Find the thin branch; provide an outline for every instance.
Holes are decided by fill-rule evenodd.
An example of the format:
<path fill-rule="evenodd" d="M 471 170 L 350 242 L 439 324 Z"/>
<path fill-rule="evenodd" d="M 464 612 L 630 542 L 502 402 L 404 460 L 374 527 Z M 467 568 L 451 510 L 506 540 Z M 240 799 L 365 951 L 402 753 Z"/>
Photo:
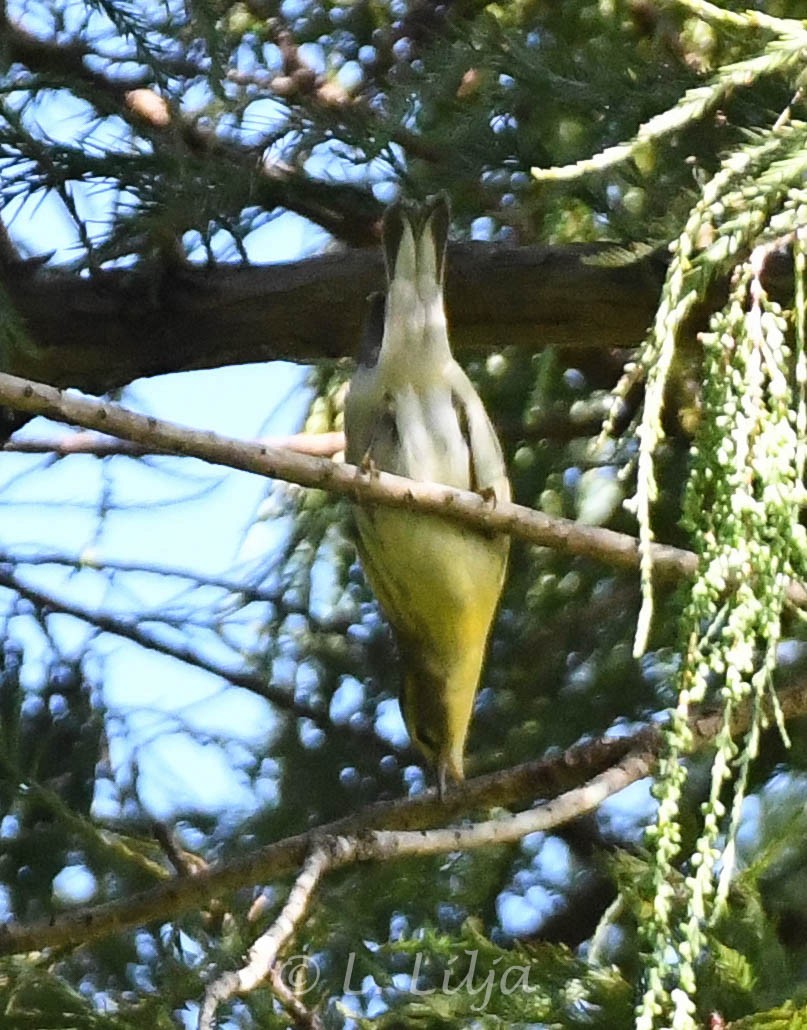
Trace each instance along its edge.
<path fill-rule="evenodd" d="M 292 693 L 269 682 L 266 675 L 241 668 L 223 666 L 198 653 L 188 646 L 170 644 L 140 625 L 135 617 L 118 616 L 88 608 L 27 584 L 13 573 L 0 567 L 0 586 L 12 590 L 42 610 L 70 615 L 99 630 L 130 641 L 144 648 L 173 658 L 254 693 L 294 716 L 307 719 L 323 729 L 345 731 L 364 746 L 374 748 L 384 754 L 397 750 L 393 744 L 380 740 L 372 730 L 350 722 L 340 723 L 338 727 L 331 721 L 326 711 L 294 698 Z"/>
<path fill-rule="evenodd" d="M 268 979 L 273 991 L 287 1010 L 294 1017 L 295 1025 L 306 1030 L 322 1030 L 323 1024 L 318 1014 L 306 1008 L 300 999 L 283 980 L 282 973 L 276 966 L 270 970 Z"/>
<path fill-rule="evenodd" d="M 182 847 L 174 828 L 163 822 L 156 822 L 153 826 L 153 833 L 155 839 L 175 870 L 178 876 L 183 877 L 195 875 L 209 867 L 209 863 L 201 856 Z"/>
<path fill-rule="evenodd" d="M 647 725 L 624 737 L 606 736 L 575 745 L 562 754 L 468 781 L 439 802 L 433 790 L 414 798 L 377 803 L 330 824 L 281 840 L 195 875 L 158 886 L 135 896 L 57 914 L 36 923 L 0 927 L 0 955 L 85 943 L 125 929 L 175 917 L 181 913 L 209 905 L 210 899 L 249 885 L 277 878 L 300 868 L 317 843 L 342 836 L 363 842 L 355 845 L 355 861 L 368 861 L 385 854 L 385 848 L 404 849 L 415 855 L 423 829 L 493 806 L 514 807 L 533 804 L 536 797 L 555 797 L 555 801 L 536 809 L 538 822 L 546 827 L 575 817 L 633 780 L 647 775 L 663 742 L 657 725 Z M 722 709 L 694 712 L 690 721 L 694 752 L 710 745 L 723 725 Z M 489 839 L 472 826 L 466 829 L 440 830 L 440 837 L 430 838 L 427 853 L 486 844 Z M 783 715 L 787 720 L 807 713 L 807 679 L 783 690 L 777 697 Z M 734 736 L 745 732 L 750 724 L 751 707 L 748 703 L 738 711 L 731 727 Z M 513 824 L 513 832 L 526 833 L 530 815 Z M 392 831 L 399 830 L 419 831 L 399 840 Z M 504 825 L 495 835 L 508 833 Z M 384 829 L 377 838 L 370 832 Z M 765 709 L 771 716 L 769 700 Z"/>
<path fill-rule="evenodd" d="M 491 845 L 513 844 L 532 832 L 544 832 L 593 811 L 609 797 L 650 773 L 655 757 L 652 751 L 643 750 L 629 754 L 619 762 L 580 787 L 543 804 L 514 815 L 495 818 L 467 826 L 415 831 L 369 831 L 358 835 L 317 838 L 277 920 L 251 947 L 246 965 L 236 972 L 223 973 L 206 990 L 197 1030 L 214 1030 L 216 1008 L 236 995 L 249 993 L 270 975 L 281 947 L 290 939 L 309 908 L 314 892 L 326 874 L 359 862 L 384 861 L 416 856 L 421 857 Z"/>
<path fill-rule="evenodd" d="M 136 458 L 167 453 L 160 450 L 91 431 L 78 431 L 49 436 L 13 438 L 0 445 L 0 449 L 8 453 L 45 454 L 66 457 L 75 454 L 89 455 L 99 458 L 122 456 Z M 518 420 L 498 424 L 502 439 L 546 439 L 565 441 L 598 435 L 608 412 L 608 403 L 603 399 L 579 411 L 550 413 L 533 420 L 527 425 Z M 345 449 L 345 435 L 341 431 L 321 432 L 302 432 L 281 436 L 256 437 L 255 441 L 271 447 L 278 447 L 313 456 L 332 458 Z"/>
<path fill-rule="evenodd" d="M 134 75 L 110 77 L 95 69 L 87 62 L 87 58 L 100 58 L 100 54 L 77 39 L 67 42 L 52 42 L 35 35 L 13 20 L 3 18 L 2 25 L 7 61 L 20 63 L 35 72 L 42 72 L 69 81 L 81 80 L 95 93 L 120 99 L 130 92 L 150 85 L 154 78 L 154 71 L 147 67 Z M 180 75 L 192 77 L 202 74 L 202 68 L 186 57 L 179 58 L 161 55 L 161 70 L 167 75 Z M 136 55 L 130 53 L 128 57 L 131 62 L 136 60 Z M 128 58 L 123 55 L 119 60 L 123 65 Z"/>
<path fill-rule="evenodd" d="M 62 552 L 50 552 L 39 549 L 29 554 L 24 553 L 25 547 L 32 547 L 36 545 L 20 545 L 12 551 L 0 547 L 0 565 L 5 564 L 16 567 L 25 566 L 60 565 L 77 570 L 90 570 L 101 573 L 129 572 L 158 576 L 164 579 L 176 578 L 186 580 L 192 585 L 217 588 L 237 596 L 245 602 L 262 602 L 277 604 L 283 595 L 279 588 L 265 589 L 253 583 L 239 581 L 228 577 L 202 573 L 194 570 L 156 563 L 128 561 L 101 556 L 90 547 L 78 555 L 69 555 Z M 245 570 L 245 575 L 251 574 L 258 578 L 260 574 L 257 569 Z"/>
<path fill-rule="evenodd" d="M 209 862 L 202 856 L 183 847 L 173 827 L 161 822 L 153 824 L 154 837 L 168 860 L 173 867 L 178 877 L 183 878 L 195 876 L 209 868 Z M 221 931 L 221 927 L 227 911 L 219 898 L 211 898 L 201 911 L 202 923 L 208 932 L 217 933 Z"/>
<path fill-rule="evenodd" d="M 146 68 L 142 74 L 117 79 L 95 70 L 87 62 L 87 58 L 100 56 L 79 40 L 59 44 L 41 39 L 9 21 L 4 24 L 11 56 L 33 70 L 63 81 L 95 106 L 102 115 L 116 114 L 148 134 L 155 146 L 184 147 L 189 153 L 220 161 L 242 173 L 251 184 L 250 203 L 260 202 L 268 210 L 280 207 L 293 211 L 320 226 L 340 240 L 359 247 L 375 245 L 378 241 L 378 223 L 383 207 L 366 188 L 352 183 L 323 182 L 299 169 L 266 163 L 263 159 L 266 141 L 249 145 L 224 140 L 212 130 L 203 127 L 199 119 L 182 115 L 179 104 L 171 104 L 151 87 L 155 80 L 154 68 Z M 161 73 L 195 79 L 203 70 L 187 58 L 167 60 L 161 57 Z"/>
<path fill-rule="evenodd" d="M 615 567 L 632 570 L 639 568 L 639 553 L 636 538 L 604 528 L 582 525 L 514 504 L 500 502 L 494 506 L 477 494 L 440 485 L 418 482 L 382 472 L 365 473 L 360 468 L 257 443 L 247 442 L 138 414 L 117 405 L 0 373 L 0 404 L 19 410 L 77 424 L 167 452 L 200 458 L 209 462 L 344 495 L 361 504 L 378 504 L 440 515 L 490 531 L 508 534 L 567 554 L 594 559 Z M 698 557 L 692 552 L 662 544 L 651 545 L 654 574 L 660 579 L 678 579 L 695 574 Z M 787 594 L 798 605 L 807 604 L 807 593 L 801 585 L 792 583 Z"/>
<path fill-rule="evenodd" d="M 634 569 L 638 567 L 638 551 L 634 538 L 602 528 L 579 525 L 569 520 L 551 517 L 520 505 L 500 503 L 494 506 L 475 493 L 411 480 L 382 472 L 369 474 L 356 467 L 256 443 L 247 442 L 141 415 L 112 403 L 92 399 L 0 373 L 0 404 L 33 414 L 37 414 L 113 434 L 142 445 L 310 487 L 330 490 L 364 504 L 373 503 L 444 515 L 470 525 L 515 536 L 571 554 L 596 558 L 618 567 Z M 657 544 L 653 552 L 656 571 L 674 576 L 691 575 L 696 569 L 696 556 L 690 552 Z"/>
<path fill-rule="evenodd" d="M 169 870 L 146 853 L 147 843 L 110 828 L 73 810 L 57 792 L 18 772 L 0 758 L 4 778 L 10 783 L 21 783 L 26 796 L 46 808 L 54 819 L 58 819 L 65 829 L 76 835 L 90 853 L 95 852 L 103 853 L 112 863 L 131 868 L 153 880 L 164 881 L 170 876 Z"/>
<path fill-rule="evenodd" d="M 139 457 L 166 454 L 164 450 L 123 440 L 101 433 L 86 431 L 47 437 L 13 439 L 8 441 L 0 447 L 6 453 L 51 454 L 61 457 L 77 454 L 91 455 L 100 458 L 115 456 Z M 344 434 L 340 432 L 312 433 L 301 432 L 283 436 L 259 437 L 255 441 L 274 448 L 278 447 L 313 456 L 330 457 L 344 449 Z"/>
<path fill-rule="evenodd" d="M 321 725 L 323 717 L 305 704 L 297 701 L 286 691 L 266 683 L 261 675 L 219 665 L 202 656 L 186 646 L 173 646 L 139 625 L 136 616 L 118 616 L 86 607 L 26 583 L 8 570 L 0 569 L 0 586 L 11 590 L 46 612 L 56 612 L 69 615 L 99 630 L 130 641 L 146 649 L 166 655 L 222 678 L 235 685 L 254 691 L 294 715 L 315 720 Z"/>
<path fill-rule="evenodd" d="M 339 858 L 342 851 L 351 852 L 351 846 L 345 838 L 337 838 L 327 846 L 317 844 L 307 858 L 282 910 L 270 928 L 256 939 L 249 951 L 247 963 L 236 972 L 225 972 L 208 985 L 199 1015 L 198 1030 L 215 1030 L 217 1008 L 237 995 L 251 992 L 271 976 L 280 950 L 292 936 L 306 914 L 315 891 L 326 873 L 340 864 Z M 279 975 L 274 981 L 283 983 Z M 319 1020 L 315 1018 L 313 1025 L 319 1025 Z"/>

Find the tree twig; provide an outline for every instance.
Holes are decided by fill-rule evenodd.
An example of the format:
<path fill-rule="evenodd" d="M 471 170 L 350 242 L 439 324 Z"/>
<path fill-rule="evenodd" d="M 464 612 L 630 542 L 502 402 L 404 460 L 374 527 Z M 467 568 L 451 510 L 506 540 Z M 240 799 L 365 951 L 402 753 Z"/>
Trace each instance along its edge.
<path fill-rule="evenodd" d="M 294 698 L 293 693 L 268 681 L 267 676 L 246 669 L 221 665 L 185 645 L 169 643 L 140 625 L 134 617 L 119 616 L 86 607 L 27 584 L 12 572 L 0 567 L 0 586 L 14 591 L 41 609 L 70 615 L 99 630 L 130 641 L 146 649 L 171 657 L 252 692 L 292 715 L 309 720 L 321 728 L 346 732 L 366 746 L 377 749 L 384 754 L 397 750 L 393 744 L 379 739 L 371 729 L 348 722 L 337 726 L 330 719 L 327 713 L 312 705 Z"/>
<path fill-rule="evenodd" d="M 294 992 L 284 981 L 280 970 L 275 966 L 269 971 L 268 978 L 274 992 L 287 1010 L 293 1017 L 297 1026 L 306 1030 L 322 1030 L 323 1026 L 322 1021 L 317 1013 L 308 1009 Z"/>
<path fill-rule="evenodd" d="M 254 568 L 243 570 L 247 580 L 241 583 L 235 578 L 235 569 L 231 576 L 202 573 L 191 569 L 157 563 L 129 561 L 104 556 L 91 547 L 78 554 L 71 555 L 58 551 L 37 550 L 33 553 L 27 553 L 25 545 L 17 546 L 13 551 L 0 547 L 0 563 L 15 567 L 53 565 L 65 566 L 75 570 L 90 570 L 100 573 L 142 573 L 152 576 L 183 579 L 193 586 L 214 587 L 235 595 L 247 602 L 257 601 L 277 604 L 281 598 L 281 590 L 277 588 L 265 588 L 258 585 L 259 572 Z M 250 576 L 256 577 L 254 582 L 249 581 Z"/>
<path fill-rule="evenodd" d="M 249 951 L 247 963 L 236 972 L 225 972 L 208 985 L 199 1015 L 198 1030 L 214 1030 L 216 1010 L 219 1006 L 237 995 L 251 992 L 272 974 L 280 950 L 291 937 L 307 912 L 314 893 L 325 874 L 339 865 L 342 851 L 350 852 L 352 845 L 344 838 L 336 838 L 326 844 L 317 844 L 307 858 L 290 892 L 285 905 L 271 927 L 256 939 Z M 283 982 L 279 976 L 274 979 L 273 986 Z M 293 992 L 287 992 L 294 998 Z"/>

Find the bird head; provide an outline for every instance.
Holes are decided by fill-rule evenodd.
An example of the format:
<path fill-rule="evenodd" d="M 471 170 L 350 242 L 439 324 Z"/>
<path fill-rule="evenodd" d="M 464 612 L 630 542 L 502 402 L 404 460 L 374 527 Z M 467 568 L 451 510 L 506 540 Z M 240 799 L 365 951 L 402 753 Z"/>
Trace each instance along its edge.
<path fill-rule="evenodd" d="M 406 727 L 412 741 L 435 771 L 439 796 L 444 799 L 449 783 L 460 783 L 464 780 L 463 755 L 465 742 L 473 704 L 473 691 L 466 691 L 468 705 L 447 705 L 447 692 L 445 683 L 435 683 L 433 675 L 421 667 L 407 672 L 404 677 L 401 699 L 401 705 Z"/>

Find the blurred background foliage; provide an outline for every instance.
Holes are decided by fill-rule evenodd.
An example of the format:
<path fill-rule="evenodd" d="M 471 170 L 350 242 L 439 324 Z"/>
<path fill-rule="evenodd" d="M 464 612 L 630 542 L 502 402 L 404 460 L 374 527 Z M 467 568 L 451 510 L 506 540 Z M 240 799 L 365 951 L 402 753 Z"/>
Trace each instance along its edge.
<path fill-rule="evenodd" d="M 796 93 L 798 73 L 761 75 L 682 128 L 600 175 L 538 185 L 530 169 L 570 163 L 634 136 L 638 127 L 725 66 L 755 56 L 772 35 L 763 25 L 727 26 L 697 15 L 709 5 L 643 0 L 394 2 L 125 2 L 8 0 L 0 16 L 0 182 L 10 238 L 24 254 L 42 253 L 29 229 L 36 205 L 56 196 L 73 224 L 72 249 L 49 259 L 83 273 L 144 263 L 271 261 L 256 243 L 263 228 L 290 211 L 318 227 L 317 247 L 373 246 L 379 212 L 400 192 L 419 197 L 445 189 L 453 202 L 455 236 L 509 244 L 614 241 L 629 256 L 673 240 L 722 156 L 774 121 Z M 428 783 L 397 716 L 395 647 L 355 559 L 347 504 L 322 494 L 267 483 L 246 536 L 269 523 L 283 527 L 270 551 L 216 576 L 71 555 L 0 553 L 4 613 L 0 667 L 0 904 L 5 920 L 28 921 L 79 903 L 113 899 L 355 810 L 367 801 L 421 791 Z M 636 892 L 646 861 L 641 834 L 655 804 L 644 782 L 561 832 L 528 838 L 519 846 L 348 870 L 328 880 L 295 947 L 309 964 L 304 1002 L 322 1007 L 328 1026 L 629 1026 L 641 962 L 636 930 L 647 901 Z M 481 688 L 468 750 L 469 774 L 499 769 L 612 728 L 616 733 L 672 704 L 683 590 L 660 590 L 649 654 L 636 661 L 631 646 L 640 599 L 637 577 L 514 540 L 511 569 Z M 274 883 L 211 903 L 208 910 L 70 951 L 22 956 L 0 963 L 0 1015 L 4 1027 L 195 1026 L 196 1003 L 213 971 L 234 967 L 283 902 L 287 883 Z M 702 1026 L 801 1026 L 807 978 L 804 725 L 793 724 L 791 751 L 770 733 L 754 768 L 740 836 L 741 864 L 729 912 L 712 932 L 699 1003 Z M 499 428 L 518 502 L 557 515 L 636 533 L 622 502 L 633 493 L 634 439 L 601 440 L 598 430 L 629 350 L 526 351 L 503 342 L 499 352 L 474 355 L 467 366 Z M 174 658 L 160 673 L 167 693 L 183 665 L 220 675 L 235 713 L 268 683 L 287 692 L 289 706 L 274 704 L 260 739 L 176 713 L 153 732 L 192 734 L 204 750 L 216 750 L 253 800 L 244 807 L 177 802 L 166 819 L 155 816 L 131 734 L 139 685 L 127 707 L 104 690 L 109 636 Z M 658 539 L 687 544 L 678 524 L 689 443 L 700 414 L 698 351 L 678 353 L 670 382 L 654 515 Z M 99 522 L 144 503 L 131 458 L 103 458 L 85 501 Z M 348 365 L 322 365 L 308 372 L 305 430 L 339 430 Z M 266 987 L 221 1015 L 227 1027 L 286 1027 L 291 1021 Z M 781 683 L 805 675 L 804 626 L 794 617 L 780 649 Z M 708 759 L 695 759 L 686 799 L 693 826 L 708 782 Z M 142 576 L 163 577 L 165 602 L 138 608 Z M 524 966 L 532 990 L 507 991 L 499 970 Z M 141 473 L 176 483 L 176 463 L 151 458 Z M 755 5 L 771 16 L 803 17 L 798 0 Z M 12 501 L 20 478 L 48 472 L 56 459 L 23 469 L 3 486 Z M 60 618 L 85 627 L 80 648 L 64 646 Z M 429 991 L 467 976 L 477 990 Z M 626 398 L 625 425 L 641 400 L 636 390 Z M 210 483 L 186 482 L 202 498 Z M 30 577 L 40 565 L 59 577 Z"/>

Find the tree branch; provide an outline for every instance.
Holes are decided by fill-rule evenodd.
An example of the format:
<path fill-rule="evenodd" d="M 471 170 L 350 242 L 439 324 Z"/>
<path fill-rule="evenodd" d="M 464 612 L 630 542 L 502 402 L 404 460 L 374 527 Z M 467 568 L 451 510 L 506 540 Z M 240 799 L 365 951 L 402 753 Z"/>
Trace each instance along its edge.
<path fill-rule="evenodd" d="M 42 415 L 97 430 L 173 454 L 196 457 L 209 462 L 344 495 L 361 504 L 379 504 L 443 516 L 490 531 L 507 534 L 568 554 L 595 559 L 617 568 L 636 570 L 640 560 L 638 542 L 631 536 L 601 527 L 582 525 L 516 504 L 499 502 L 494 506 L 477 494 L 440 485 L 413 481 L 383 472 L 367 473 L 357 467 L 253 442 L 246 442 L 140 415 L 115 404 L 99 401 L 8 375 L 0 374 L 0 403 L 12 409 Z M 695 574 L 698 557 L 692 552 L 662 544 L 651 545 L 655 580 L 677 579 Z M 807 591 L 795 582 L 787 589 L 790 600 L 799 605 L 807 604 Z"/>
<path fill-rule="evenodd" d="M 87 62 L 87 58 L 98 58 L 103 56 L 77 38 L 69 42 L 53 42 L 35 35 L 14 20 L 0 15 L 6 61 L 21 63 L 34 72 L 43 72 L 66 81 L 80 80 L 92 89 L 94 95 L 109 95 L 121 101 L 127 93 L 150 85 L 154 79 L 153 70 L 145 68 L 134 75 L 110 77 L 92 68 Z M 161 69 L 165 75 L 197 76 L 203 73 L 201 67 L 189 59 L 164 55 L 161 59 Z M 128 58 L 132 61 L 136 61 L 136 53 L 120 57 L 121 64 Z"/>
<path fill-rule="evenodd" d="M 76 570 L 91 569 L 100 573 L 141 573 L 168 578 L 183 579 L 196 586 L 215 587 L 241 598 L 246 602 L 259 601 L 276 604 L 281 600 L 282 590 L 277 588 L 269 589 L 248 581 L 242 582 L 233 577 L 203 573 L 190 569 L 158 563 L 128 561 L 98 556 L 97 552 L 89 549 L 75 556 L 59 551 L 47 551 L 37 548 L 36 553 L 24 553 L 25 544 L 10 551 L 0 546 L 0 564 L 11 567 L 51 565 L 66 566 Z"/>
<path fill-rule="evenodd" d="M 63 457 L 75 454 L 83 454 L 101 458 L 113 456 L 124 456 L 137 458 L 149 455 L 164 455 L 166 451 L 134 443 L 101 433 L 85 431 L 66 433 L 49 437 L 13 439 L 0 446 L 0 450 L 10 453 L 47 454 Z M 273 448 L 284 448 L 294 452 L 329 458 L 345 448 L 344 433 L 335 431 L 327 433 L 303 432 L 281 436 L 261 437 L 255 441 Z"/>
<path fill-rule="evenodd" d="M 69 615 L 101 631 L 135 643 L 147 650 L 162 654 L 204 671 L 266 699 L 279 709 L 299 718 L 306 718 L 322 729 L 344 731 L 364 747 L 376 749 L 380 755 L 403 750 L 388 742 L 381 740 L 372 729 L 348 722 L 336 726 L 325 712 L 318 707 L 296 699 L 292 692 L 268 682 L 266 675 L 246 668 L 228 667 L 214 662 L 185 644 L 172 645 L 138 624 L 137 618 L 115 615 L 88 608 L 29 585 L 11 572 L 0 567 L 0 586 L 13 591 L 45 612 L 56 612 Z"/>
<path fill-rule="evenodd" d="M 342 241 L 355 246 L 373 246 L 379 241 L 378 224 L 383 208 L 368 188 L 350 183 L 324 182 L 294 167 L 265 162 L 266 139 L 252 145 L 223 140 L 217 133 L 202 128 L 198 119 L 182 114 L 180 103 L 170 102 L 151 86 L 159 80 L 151 67 L 135 75 L 111 76 L 91 68 L 86 59 L 101 56 L 79 38 L 64 43 L 41 39 L 10 20 L 1 23 L 10 57 L 38 73 L 68 85 L 104 115 L 115 114 L 150 136 L 155 148 L 183 149 L 189 154 L 219 162 L 218 172 L 235 169 L 249 185 L 249 196 L 244 196 L 242 205 L 259 203 L 267 210 L 283 208 L 300 214 Z M 189 58 L 160 57 L 160 74 L 194 79 L 204 72 Z M 133 155 L 126 160 L 135 166 L 141 158 Z M 218 177 L 211 170 L 206 178 L 212 181 Z M 173 226 L 179 236 L 184 226 Z"/>
<path fill-rule="evenodd" d="M 248 962 L 238 972 L 221 974 L 206 990 L 197 1030 L 214 1030 L 216 1007 L 238 994 L 249 993 L 271 974 L 280 948 L 290 939 L 307 911 L 314 892 L 327 873 L 361 862 L 388 861 L 405 857 L 421 857 L 491 845 L 513 844 L 531 833 L 544 832 L 593 811 L 609 797 L 650 773 L 655 755 L 645 749 L 631 753 L 585 784 L 543 804 L 514 815 L 497 817 L 468 826 L 412 831 L 377 830 L 349 836 L 314 837 L 312 848 L 281 912 L 272 927 L 258 938 L 250 949 Z"/>
<path fill-rule="evenodd" d="M 325 874 L 338 865 L 340 851 L 349 849 L 347 841 L 343 838 L 336 840 L 332 846 L 318 845 L 313 848 L 294 884 L 282 910 L 270 928 L 256 939 L 249 951 L 248 961 L 239 971 L 223 973 L 207 987 L 198 1022 L 198 1030 L 215 1030 L 215 1018 L 217 1007 L 239 994 L 249 993 L 271 976 L 280 950 L 291 937 L 307 912 L 314 893 Z M 323 1026 L 318 1018 L 304 1010 L 308 1025 L 317 1028 Z M 273 988 L 279 983 L 288 990 L 279 976 L 274 979 Z M 282 991 L 284 1001 L 293 996 Z"/>
<path fill-rule="evenodd" d="M 561 755 L 524 764 L 502 772 L 469 780 L 452 791 L 444 802 L 438 801 L 433 790 L 417 797 L 377 803 L 351 815 L 184 878 L 160 885 L 132 897 L 61 913 L 35 923 L 0 927 L 0 955 L 85 943 L 125 929 L 167 919 L 208 904 L 212 898 L 248 885 L 270 880 L 300 868 L 313 848 L 325 841 L 346 837 L 354 841 L 343 864 L 353 861 L 371 861 L 394 854 L 432 854 L 485 845 L 492 840 L 516 840 L 535 827 L 551 828 L 591 810 L 614 792 L 649 774 L 663 740 L 658 725 L 650 724 L 624 737 L 606 736 L 575 745 Z M 472 812 L 496 806 L 532 805 L 536 797 L 555 797 L 553 801 L 505 820 L 440 830 L 421 847 L 425 829 Z M 688 721 L 693 735 L 693 751 L 702 750 L 712 743 L 724 723 L 722 708 L 695 712 Z M 807 713 L 807 679 L 778 693 L 783 718 L 790 719 Z M 734 736 L 745 732 L 750 724 L 752 705 L 749 700 L 738 712 L 731 729 Z M 770 699 L 765 700 L 765 709 L 772 721 Z M 417 831 L 399 835 L 395 831 Z"/>
<path fill-rule="evenodd" d="M 418 482 L 382 472 L 369 474 L 357 467 L 253 442 L 246 442 L 139 414 L 112 403 L 99 401 L 8 375 L 0 374 L 0 404 L 16 410 L 42 415 L 117 436 L 139 444 L 173 454 L 196 457 L 209 462 L 344 495 L 363 505 L 375 503 L 445 516 L 488 530 L 508 534 L 573 555 L 595 558 L 620 568 L 637 569 L 639 557 L 635 538 L 606 529 L 581 525 L 510 503 L 491 504 L 476 493 L 433 484 Z M 664 545 L 653 545 L 654 562 L 660 576 L 678 577 L 694 573 L 697 561 L 693 553 Z"/>
<path fill-rule="evenodd" d="M 74 454 L 85 454 L 100 458 L 115 456 L 139 457 L 163 454 L 160 450 L 133 443 L 100 433 L 85 431 L 64 433 L 49 436 L 13 438 L 0 445 L 0 450 L 10 453 L 46 454 L 64 457 Z M 598 435 L 608 414 L 608 405 L 604 399 L 592 405 L 580 405 L 571 412 L 552 412 L 533 419 L 526 425 L 516 418 L 511 422 L 497 423 L 501 439 L 548 439 L 562 442 Z M 320 432 L 304 432 L 286 435 L 259 437 L 254 440 L 273 448 L 283 448 L 299 453 L 331 458 L 345 449 L 345 437 L 342 431 Z"/>
<path fill-rule="evenodd" d="M 151 266 L 135 271 L 100 271 L 85 279 L 67 271 L 23 265 L 16 270 L 0 269 L 0 277 L 35 346 L 10 348 L 11 359 L 6 371 L 63 386 L 75 386 L 100 394 L 140 377 L 168 372 L 278 359 L 310 363 L 354 354 L 364 324 L 367 294 L 385 287 L 381 253 L 374 247 L 265 267 L 184 268 L 180 271 Z M 474 348 L 499 349 L 511 345 L 537 350 L 548 346 L 595 349 L 632 347 L 640 342 L 651 319 L 663 280 L 664 262 L 651 257 L 618 269 L 589 262 L 593 255 L 607 254 L 611 245 L 508 248 L 490 243 L 453 244 L 447 268 L 447 306 L 456 353 Z"/>

